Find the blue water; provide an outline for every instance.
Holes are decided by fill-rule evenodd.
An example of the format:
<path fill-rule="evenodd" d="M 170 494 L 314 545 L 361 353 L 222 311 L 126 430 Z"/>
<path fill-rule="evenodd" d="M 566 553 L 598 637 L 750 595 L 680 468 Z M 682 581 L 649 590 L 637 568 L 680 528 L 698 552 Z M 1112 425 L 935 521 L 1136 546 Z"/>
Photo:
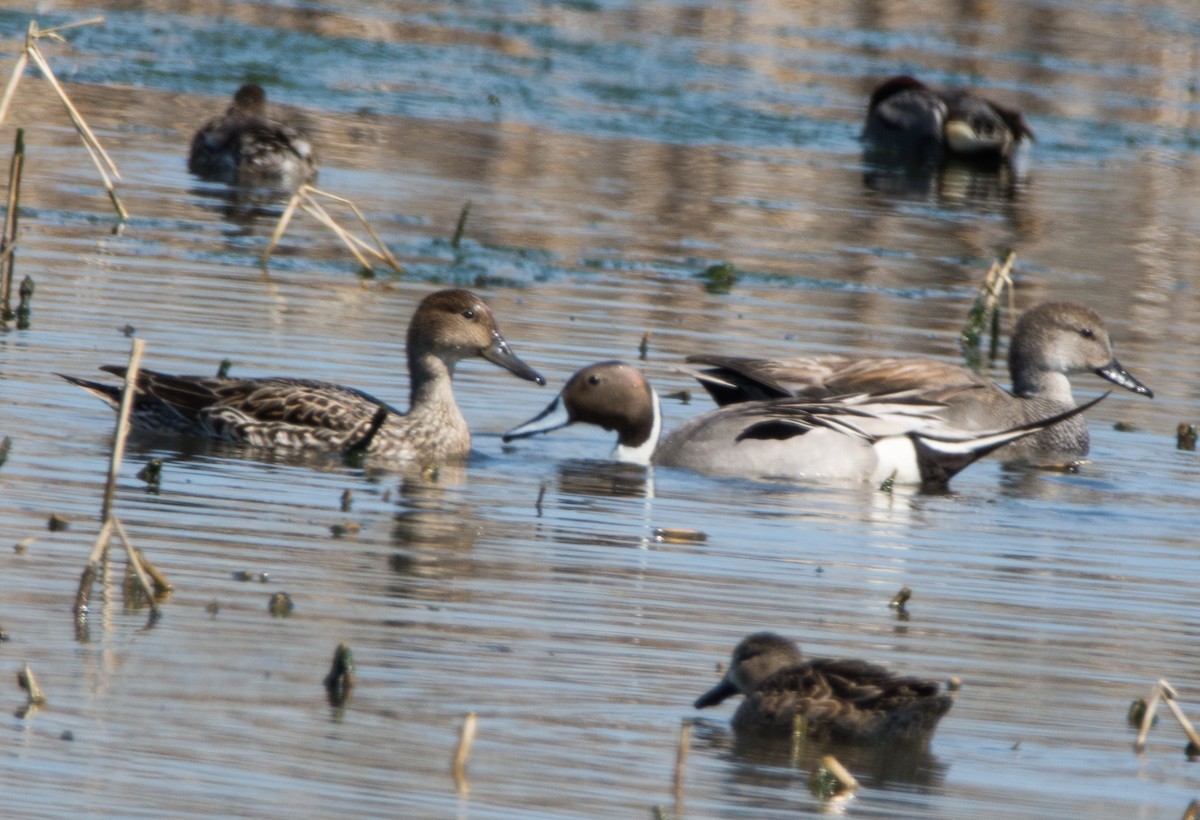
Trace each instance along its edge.
<path fill-rule="evenodd" d="M 793 636 L 812 654 L 856 656 L 964 685 L 927 754 L 906 760 L 846 755 L 863 786 L 845 812 L 869 817 L 1179 817 L 1197 791 L 1183 736 L 1165 711 L 1140 756 L 1124 713 L 1161 676 L 1176 685 L 1185 711 L 1199 719 L 1196 454 L 1174 449 L 1175 425 L 1196 420 L 1197 110 L 1194 41 L 1200 14 L 1188 4 L 1026 2 L 992 7 L 779 4 L 428 2 L 401 9 L 390 3 L 245 3 L 177 12 L 166 4 L 75 4 L 37 13 L 42 28 L 103 13 L 106 25 L 67 31 L 68 45 L 44 43 L 53 67 L 120 167 L 129 221 L 118 230 L 96 174 L 47 86 L 31 72 L 0 135 L 5 152 L 19 124 L 29 143 L 16 271 L 37 281 L 32 329 L 0 331 L 0 435 L 13 439 L 0 492 L 0 661 L 33 666 L 49 706 L 20 719 L 21 690 L 9 688 L 3 810 L 17 816 L 160 814 L 547 817 L 646 816 L 794 817 L 822 810 L 805 783 L 819 756 L 734 744 L 725 707 L 696 715 L 690 707 L 740 636 L 765 627 Z M 505 447 L 498 434 L 540 410 L 575 368 L 605 358 L 637 359 L 663 395 L 689 388 L 692 401 L 665 400 L 669 425 L 710 407 L 679 365 L 688 353 L 910 352 L 959 360 L 958 333 L 988 265 L 1015 249 L 1017 309 L 1053 298 L 1086 302 L 1106 318 L 1122 363 L 1157 392 L 1154 400 L 1115 394 L 1089 414 L 1093 458 L 1078 474 L 1027 473 L 986 461 L 961 474 L 949 496 L 768 485 L 609 465 L 610 434 L 575 428 Z M 95 532 L 113 425 L 110 410 L 52 373 L 88 374 L 128 356 L 127 324 L 147 343 L 146 366 L 169 371 L 286 374 L 340 381 L 404 406 L 403 329 L 417 300 L 444 283 L 475 288 L 493 304 L 512 347 L 552 382 L 540 390 L 480 361 L 462 364 L 455 389 L 475 434 L 471 463 L 427 476 L 258 457 L 233 449 L 134 438 L 122 470 L 115 506 L 134 540 L 177 586 L 156 625 L 121 601 L 121 558 L 94 597 L 88 642 L 76 642 L 70 604 Z M 285 115 L 303 119 L 318 138 L 322 188 L 355 200 L 406 269 L 363 276 L 336 238 L 299 215 L 264 273 L 258 263 L 282 203 L 236 200 L 185 173 L 187 140 L 244 79 L 259 80 Z M 1038 138 L 1012 174 L 892 179 L 863 164 L 858 139 L 865 99 L 876 80 L 896 72 L 976 87 L 1024 110 Z M 359 681 L 345 707 L 329 706 L 320 684 L 338 642 L 354 648 Z M 465 794 L 456 790 L 448 765 L 463 716 L 480 717 Z M 34 11 L 0 11 L 0 54 L 10 66 Z M 679 792 L 673 783 L 680 722 L 695 719 Z M 654 540 L 656 527 L 696 528 L 706 540 L 678 545 Z M 706 289 L 702 271 L 720 261 L 736 268 L 731 287 Z M 281 589 L 297 602 L 291 618 L 271 618 L 266 601 Z M 152 456 L 166 463 L 158 492 L 135 476 Z M 902 585 L 914 590 L 907 621 L 886 606 Z M 465 202 L 472 205 L 460 247 L 448 241 Z M 1107 384 L 1082 374 L 1075 391 L 1090 398 Z M 50 513 L 67 516 L 70 530 L 48 532 Z"/>

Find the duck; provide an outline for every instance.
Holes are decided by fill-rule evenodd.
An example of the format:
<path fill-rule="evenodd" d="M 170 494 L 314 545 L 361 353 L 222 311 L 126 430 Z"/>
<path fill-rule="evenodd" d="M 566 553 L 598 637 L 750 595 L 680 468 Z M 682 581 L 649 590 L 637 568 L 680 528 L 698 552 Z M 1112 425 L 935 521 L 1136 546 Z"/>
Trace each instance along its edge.
<path fill-rule="evenodd" d="M 557 397 L 538 415 L 504 433 L 505 443 L 580 422 L 593 424 L 618 433 L 613 459 L 621 462 L 683 468 L 714 476 L 772 480 L 810 480 L 839 483 L 886 482 L 942 487 L 959 471 L 993 450 L 1077 414 L 1101 399 L 1055 416 L 1006 429 L 979 433 L 965 433 L 940 418 L 945 406 L 911 390 L 871 396 L 860 393 L 814 401 L 790 396 L 729 404 L 689 420 L 668 435 L 661 437 L 662 417 L 659 396 L 636 367 L 617 360 L 588 365 L 572 375 Z"/>
<path fill-rule="evenodd" d="M 428 295 L 420 302 L 409 324 L 406 348 L 411 384 L 411 405 L 407 414 L 358 389 L 320 381 L 287 377 L 255 378 L 189 376 L 139 370 L 131 427 L 145 431 L 213 438 L 258 448 L 366 456 L 372 463 L 411 461 L 426 463 L 462 459 L 470 452 L 471 436 L 452 392 L 452 378 L 458 361 L 478 356 L 524 379 L 544 386 L 545 379 L 514 354 L 501 334 L 491 308 L 478 295 L 463 289 L 444 289 Z M 69 382 L 90 392 L 117 408 L 122 387 L 58 373 Z M 124 378 L 125 366 L 103 366 L 102 370 Z"/>
<path fill-rule="evenodd" d="M 996 161 L 1010 159 L 1024 140 L 1035 140 L 1034 134 L 1019 111 L 978 96 L 967 90 L 959 88 L 935 90 L 908 74 L 886 79 L 874 89 L 869 101 L 866 121 L 862 136 L 865 143 L 878 157 L 902 160 L 956 158 Z"/>
<path fill-rule="evenodd" d="M 1044 302 L 1022 313 L 1013 331 L 1008 354 L 1012 391 L 962 366 L 926 357 L 870 357 L 839 355 L 788 358 L 775 360 L 717 355 L 690 355 L 686 362 L 707 367 L 692 372 L 719 405 L 783 397 L 797 397 L 813 400 L 849 393 L 882 394 L 915 389 L 925 398 L 944 405 L 935 413 L 958 430 L 980 433 L 1012 428 L 1064 413 L 1076 406 L 1068 376 L 1089 372 L 1136 394 L 1153 398 L 1153 391 L 1127 371 L 1116 358 L 1104 321 L 1093 309 L 1074 302 Z M 1074 462 L 1089 454 L 1090 433 L 1082 415 L 1074 415 L 996 450 L 1003 460 L 1050 464 Z"/>
<path fill-rule="evenodd" d="M 298 128 L 269 118 L 266 109 L 266 93 L 259 84 L 251 82 L 240 86 L 234 94 L 232 102 L 222 116 L 210 120 L 200 127 L 192 139 L 188 163 L 188 170 L 201 178 L 242 186 L 277 186 L 283 188 L 295 188 L 315 180 L 317 173 L 316 152 L 308 136 Z"/>
<path fill-rule="evenodd" d="M 884 742 L 925 743 L 932 737 L 940 720 L 953 706 L 953 696 L 942 691 L 939 682 L 919 677 L 897 675 L 884 667 L 855 659 L 804 658 L 797 644 L 771 631 L 753 633 L 739 642 L 732 654 L 730 665 L 720 682 L 693 702 L 696 709 L 712 707 L 737 694 L 744 696 L 731 722 L 736 732 L 763 735 L 789 735 L 796 730 L 797 719 L 803 719 L 804 733 L 809 739 L 864 744 Z"/>

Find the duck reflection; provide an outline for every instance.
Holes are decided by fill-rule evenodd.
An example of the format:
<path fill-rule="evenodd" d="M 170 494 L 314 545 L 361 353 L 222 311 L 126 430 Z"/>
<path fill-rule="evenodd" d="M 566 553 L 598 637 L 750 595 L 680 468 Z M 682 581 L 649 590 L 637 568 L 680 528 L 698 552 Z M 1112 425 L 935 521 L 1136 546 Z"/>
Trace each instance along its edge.
<path fill-rule="evenodd" d="M 393 516 L 390 539 L 397 551 L 389 557 L 388 566 L 393 574 L 388 593 L 395 598 L 444 601 L 461 599 L 467 594 L 440 583 L 430 585 L 428 581 L 443 581 L 469 576 L 475 571 L 475 563 L 471 555 L 483 527 L 476 508 L 463 497 L 461 490 L 467 483 L 466 467 L 457 465 L 442 465 L 435 470 L 414 468 L 404 473 L 397 488 L 395 501 L 397 509 Z"/>

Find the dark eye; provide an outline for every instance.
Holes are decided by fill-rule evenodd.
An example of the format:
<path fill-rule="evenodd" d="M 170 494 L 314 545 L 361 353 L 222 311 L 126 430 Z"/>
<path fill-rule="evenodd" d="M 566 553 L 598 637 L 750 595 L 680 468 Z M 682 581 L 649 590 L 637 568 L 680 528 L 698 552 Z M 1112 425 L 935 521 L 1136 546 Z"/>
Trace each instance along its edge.
<path fill-rule="evenodd" d="M 1090 328 L 1085 327 L 1079 329 L 1079 333 L 1083 338 L 1088 339 L 1094 339 L 1095 337 L 1094 331 Z"/>
<path fill-rule="evenodd" d="M 593 374 L 588 377 L 588 384 L 593 385 L 597 385 L 601 382 L 601 378 L 597 375 Z"/>
<path fill-rule="evenodd" d="M 475 313 L 472 309 L 467 309 L 462 312 L 462 316 L 467 319 L 471 320 L 475 318 Z"/>

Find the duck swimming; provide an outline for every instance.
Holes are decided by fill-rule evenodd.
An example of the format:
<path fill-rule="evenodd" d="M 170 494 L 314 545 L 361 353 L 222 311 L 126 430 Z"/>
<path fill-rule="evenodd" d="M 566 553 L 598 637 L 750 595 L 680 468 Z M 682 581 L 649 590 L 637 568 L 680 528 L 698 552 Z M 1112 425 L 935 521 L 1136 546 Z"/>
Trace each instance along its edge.
<path fill-rule="evenodd" d="M 335 454 L 361 453 L 375 461 L 440 461 L 463 458 L 470 450 L 470 433 L 452 392 L 452 377 L 458 361 L 478 356 L 540 386 L 546 380 L 512 353 L 485 301 L 470 291 L 449 288 L 424 297 L 410 321 L 406 348 L 411 384 L 411 405 L 407 414 L 357 389 L 319 381 L 284 377 L 250 378 L 179 376 L 140 370 L 131 421 L 135 429 L 215 438 L 261 448 L 327 452 Z M 90 391 L 115 407 L 119 404 L 121 387 L 63 375 L 66 380 Z M 101 369 L 123 377 L 123 366 L 106 366 Z"/>
<path fill-rule="evenodd" d="M 1037 305 L 1020 316 L 1011 338 L 1008 361 L 1013 387 L 1011 392 L 964 367 L 925 357 L 867 357 L 835 355 L 774 360 L 710 355 L 688 356 L 688 363 L 710 366 L 694 374 L 719 405 L 789 396 L 811 400 L 851 393 L 882 394 L 916 390 L 923 398 L 943 405 L 935 413 L 958 430 L 979 433 L 1014 427 L 1061 414 L 1076 406 L 1068 376 L 1089 371 L 1134 393 L 1153 398 L 1153 392 L 1125 370 L 1115 356 L 1104 322 L 1093 309 L 1071 302 L 1047 302 Z M 1011 460 L 1054 461 L 1078 459 L 1088 454 L 1090 442 L 1087 424 L 1081 416 L 1075 416 L 1001 448 L 996 455 Z"/>
<path fill-rule="evenodd" d="M 871 95 L 862 139 L 877 158 L 897 160 L 937 159 L 952 157 L 987 160 L 1000 160 L 1010 158 L 1022 141 L 1035 138 L 1020 112 L 978 96 L 964 89 L 935 90 L 909 75 L 888 78 L 876 88 Z"/>
<path fill-rule="evenodd" d="M 205 123 L 193 136 L 188 163 L 189 171 L 203 178 L 243 186 L 276 186 L 284 188 L 294 188 L 314 180 L 318 170 L 315 150 L 309 138 L 298 128 L 271 119 L 267 116 L 265 91 L 257 83 L 246 83 L 238 89 L 224 114 Z"/>
<path fill-rule="evenodd" d="M 887 480 L 936 487 L 979 458 L 997 448 L 1073 416 L 1086 408 L 1072 408 L 1060 415 L 1007 429 L 978 433 L 959 430 L 938 415 L 945 407 L 920 395 L 919 391 L 901 391 L 879 396 L 848 395 L 819 400 L 788 397 L 732 404 L 691 419 L 660 440 L 661 412 L 657 394 L 636 368 L 618 360 L 586 366 L 570 378 L 557 398 L 539 415 L 504 434 L 506 442 L 582 422 L 618 432 L 615 460 L 684 468 L 711 475 L 748 478 L 882 483 Z"/>
<path fill-rule="evenodd" d="M 893 741 L 923 743 L 933 735 L 939 721 L 953 705 L 953 697 L 940 691 L 938 681 L 897 675 L 883 667 L 856 659 L 804 659 L 796 644 L 772 632 L 757 632 L 742 640 L 734 650 L 726 675 L 717 685 L 694 701 L 697 710 L 713 706 L 738 693 L 744 697 L 734 716 L 733 725 L 738 733 L 792 734 L 798 718 L 803 718 L 807 738 L 857 743 Z"/>

